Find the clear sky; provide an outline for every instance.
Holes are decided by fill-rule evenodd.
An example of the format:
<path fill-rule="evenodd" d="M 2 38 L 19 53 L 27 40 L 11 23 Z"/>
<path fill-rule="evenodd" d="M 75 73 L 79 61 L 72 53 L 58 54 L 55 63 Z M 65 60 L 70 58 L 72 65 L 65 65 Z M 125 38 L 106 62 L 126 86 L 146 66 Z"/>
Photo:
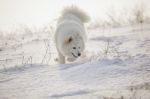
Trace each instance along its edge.
<path fill-rule="evenodd" d="M 105 18 L 107 13 L 111 11 L 112 9 L 112 8 L 116 11 L 120 12 L 124 10 L 129 10 L 135 7 L 135 5 L 142 3 L 143 3 L 146 5 L 148 5 L 146 9 L 149 9 L 150 0 L 0 0 L 0 30 L 10 30 L 15 28 L 20 24 L 24 24 L 30 26 L 39 27 L 45 24 L 47 24 L 57 17 L 60 13 L 61 9 L 65 6 L 70 5 L 77 5 L 84 10 L 90 14 L 90 15 L 93 19 L 98 17 L 103 18 Z"/>

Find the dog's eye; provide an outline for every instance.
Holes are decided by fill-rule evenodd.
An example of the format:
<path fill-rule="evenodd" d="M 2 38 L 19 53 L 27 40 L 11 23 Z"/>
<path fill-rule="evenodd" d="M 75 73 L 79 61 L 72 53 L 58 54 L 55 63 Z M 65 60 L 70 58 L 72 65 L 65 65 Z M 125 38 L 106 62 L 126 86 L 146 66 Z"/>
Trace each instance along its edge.
<path fill-rule="evenodd" d="M 73 47 L 73 49 L 76 49 L 76 47 Z"/>

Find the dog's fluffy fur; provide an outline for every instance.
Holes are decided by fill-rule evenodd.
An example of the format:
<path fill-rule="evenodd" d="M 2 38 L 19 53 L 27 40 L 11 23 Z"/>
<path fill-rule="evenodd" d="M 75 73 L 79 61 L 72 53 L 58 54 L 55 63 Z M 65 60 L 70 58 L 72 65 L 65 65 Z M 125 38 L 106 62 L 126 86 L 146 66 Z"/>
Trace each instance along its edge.
<path fill-rule="evenodd" d="M 86 39 L 86 33 L 85 29 L 84 24 L 85 23 L 89 21 L 89 17 L 81 10 L 78 8 L 74 6 L 70 6 L 72 7 L 68 7 L 63 10 L 61 15 L 57 23 L 56 31 L 55 36 L 56 47 L 58 52 L 59 57 L 58 59 L 59 63 L 60 63 L 64 64 L 66 61 L 66 59 L 71 62 L 72 61 L 73 61 L 80 56 L 81 56 L 82 52 L 84 51 Z"/>

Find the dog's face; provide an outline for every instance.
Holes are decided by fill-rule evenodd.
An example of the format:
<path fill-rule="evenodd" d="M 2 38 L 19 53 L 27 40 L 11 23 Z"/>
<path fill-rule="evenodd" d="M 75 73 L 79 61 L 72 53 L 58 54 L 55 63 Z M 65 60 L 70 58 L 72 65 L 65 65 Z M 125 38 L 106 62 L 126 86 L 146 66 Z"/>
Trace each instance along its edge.
<path fill-rule="evenodd" d="M 78 35 L 74 36 L 70 36 L 65 42 L 63 50 L 64 49 L 63 53 L 64 51 L 65 56 L 67 56 L 69 58 L 77 58 L 81 56 L 83 51 L 85 47 L 84 41 L 83 41 L 82 37 L 81 37 Z"/>

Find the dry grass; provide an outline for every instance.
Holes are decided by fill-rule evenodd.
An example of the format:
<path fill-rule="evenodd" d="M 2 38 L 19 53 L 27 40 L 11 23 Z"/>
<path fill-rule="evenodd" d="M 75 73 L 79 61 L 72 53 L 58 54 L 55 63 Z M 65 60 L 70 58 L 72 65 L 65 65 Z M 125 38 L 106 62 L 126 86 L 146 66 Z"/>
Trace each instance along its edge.
<path fill-rule="evenodd" d="M 101 99 L 149 99 L 147 98 L 141 97 L 140 95 L 140 91 L 148 91 L 149 94 L 150 92 L 150 83 L 144 83 L 142 84 L 131 86 L 128 88 L 129 94 L 125 95 L 120 95 L 119 97 L 113 96 L 115 97 L 109 97 L 105 96 Z"/>

